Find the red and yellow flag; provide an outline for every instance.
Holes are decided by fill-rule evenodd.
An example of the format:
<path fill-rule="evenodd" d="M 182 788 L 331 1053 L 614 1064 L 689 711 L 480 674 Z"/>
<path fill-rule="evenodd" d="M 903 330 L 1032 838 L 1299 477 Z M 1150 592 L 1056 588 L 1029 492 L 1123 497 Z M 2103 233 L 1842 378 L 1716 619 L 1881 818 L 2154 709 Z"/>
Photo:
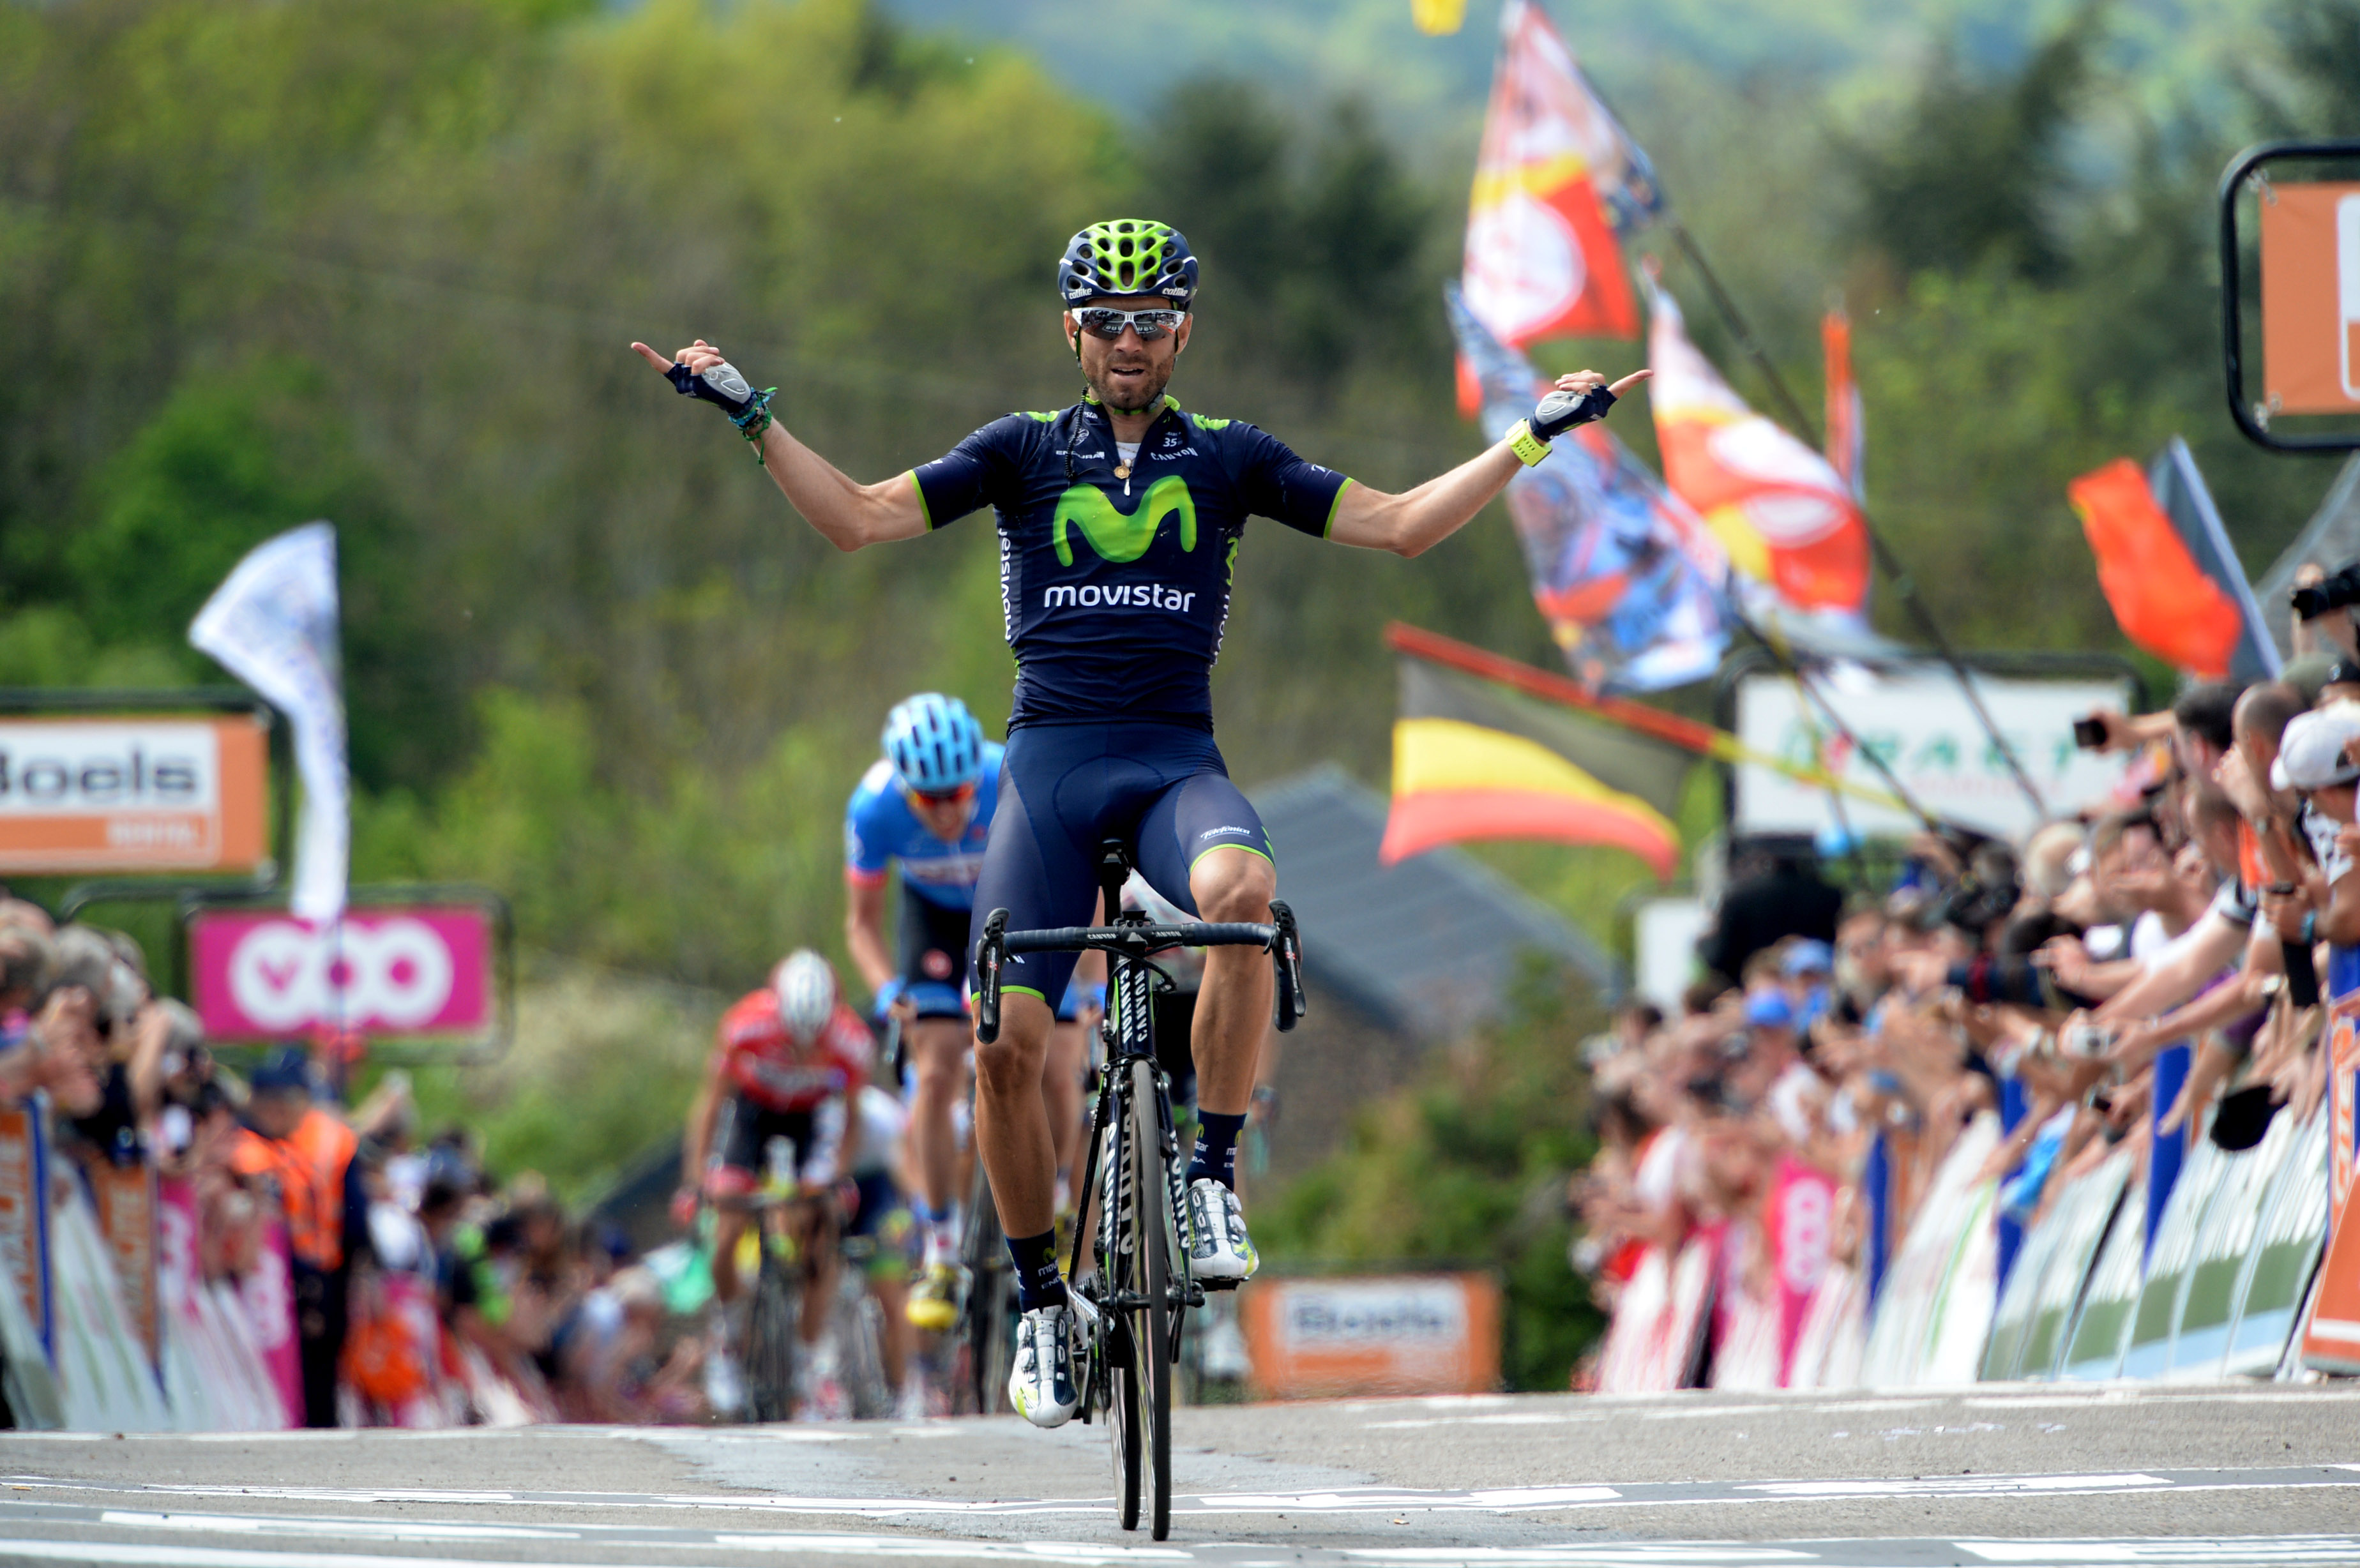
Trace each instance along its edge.
<path fill-rule="evenodd" d="M 1748 407 L 1688 338 L 1679 308 L 1667 293 L 1651 286 L 1650 394 L 1666 482 L 1698 513 L 1728 550 L 1732 566 L 1747 579 L 1768 585 L 1782 603 L 1803 613 L 1862 618 L 1872 575 L 1865 521 L 1850 486 L 1825 457 Z"/>
<path fill-rule="evenodd" d="M 1571 52 L 1539 6 L 1512 0 L 1502 16 L 1502 41 L 1485 123 L 1470 209 L 1462 284 L 1468 307 L 1496 339 L 1513 348 L 1544 339 L 1585 335 L 1635 339 L 1640 323 L 1616 235 L 1644 224 L 1661 207 L 1651 168 L 1583 79 Z M 1472 418 L 1480 403 L 1462 365 L 1461 413 Z"/>
<path fill-rule="evenodd" d="M 2125 636 L 2139 647 L 2180 670 L 2210 681 L 2226 677 L 2245 625 L 2239 607 L 2197 563 L 2182 538 L 2156 500 L 2145 475 L 2130 459 L 2118 459 L 2071 482 L 2067 490 L 2095 558 L 2101 588 Z"/>
<path fill-rule="evenodd" d="M 1528 839 L 1621 848 L 1639 856 L 1663 879 L 1676 870 L 1681 844 L 1671 816 L 1693 754 L 1674 745 L 1574 712 L 1534 702 L 1500 685 L 1449 670 L 1426 659 L 1400 659 L 1401 704 L 1394 730 L 1393 800 L 1380 857 L 1386 865 L 1446 844 L 1488 839 Z"/>

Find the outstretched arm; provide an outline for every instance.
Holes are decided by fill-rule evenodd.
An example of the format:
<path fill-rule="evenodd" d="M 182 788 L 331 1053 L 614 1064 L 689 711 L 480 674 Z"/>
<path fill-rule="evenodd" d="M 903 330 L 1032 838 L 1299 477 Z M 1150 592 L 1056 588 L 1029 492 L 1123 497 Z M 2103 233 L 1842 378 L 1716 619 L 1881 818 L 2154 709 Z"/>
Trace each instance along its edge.
<path fill-rule="evenodd" d="M 1477 457 L 1405 493 L 1389 495 L 1355 483 L 1341 495 L 1330 538 L 1339 542 L 1415 557 L 1454 533 L 1503 489 L 1524 464 L 1508 441 L 1502 441 Z M 1585 370 L 1558 378 L 1557 389 L 1579 395 L 1607 385 L 1603 375 Z M 1612 384 L 1608 390 L 1617 397 L 1653 374 L 1643 369 Z"/>
<path fill-rule="evenodd" d="M 846 552 L 876 543 L 920 537 L 927 531 L 927 520 L 912 478 L 907 472 L 874 485 L 859 485 L 794 438 L 781 423 L 772 420 L 761 433 L 759 450 L 765 469 L 787 500 L 829 541 Z M 669 375 L 676 362 L 699 375 L 727 363 L 721 351 L 700 339 L 670 360 L 642 343 L 630 346 L 653 367 Z"/>

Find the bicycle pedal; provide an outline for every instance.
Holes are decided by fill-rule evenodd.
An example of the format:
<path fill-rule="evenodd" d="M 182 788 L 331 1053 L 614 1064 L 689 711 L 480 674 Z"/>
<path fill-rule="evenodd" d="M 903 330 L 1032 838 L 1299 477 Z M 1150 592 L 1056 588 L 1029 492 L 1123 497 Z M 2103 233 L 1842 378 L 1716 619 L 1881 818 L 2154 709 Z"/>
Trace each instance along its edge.
<path fill-rule="evenodd" d="M 1191 1305 L 1203 1305 L 1202 1292 L 1207 1290 L 1234 1292 L 1243 1281 L 1232 1279 L 1207 1279 L 1201 1280 L 1192 1280 Z"/>

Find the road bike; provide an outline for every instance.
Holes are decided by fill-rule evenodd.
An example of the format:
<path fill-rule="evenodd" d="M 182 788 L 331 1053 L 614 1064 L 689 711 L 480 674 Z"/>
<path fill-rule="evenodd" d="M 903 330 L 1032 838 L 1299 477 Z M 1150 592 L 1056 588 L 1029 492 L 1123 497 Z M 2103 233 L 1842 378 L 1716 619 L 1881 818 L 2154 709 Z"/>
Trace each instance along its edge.
<path fill-rule="evenodd" d="M 1142 911 L 1121 911 L 1120 890 L 1132 867 L 1127 844 L 1112 838 L 1100 844 L 1098 870 L 1106 909 L 1120 911 L 1109 926 L 1010 931 L 1006 909 L 988 915 L 976 954 L 978 1039 L 988 1045 L 999 1037 L 1001 965 L 1011 953 L 1100 950 L 1109 960 L 1108 1009 L 1101 1029 L 1106 1047 L 1077 1197 L 1081 1204 L 1066 1270 L 1083 1339 L 1080 1414 L 1085 1421 L 1103 1418 L 1109 1432 L 1122 1529 L 1136 1530 L 1144 1508 L 1157 1541 L 1170 1533 L 1171 1399 L 1185 1312 L 1205 1303 L 1204 1288 L 1234 1289 L 1234 1281 L 1193 1281 L 1183 1241 L 1188 1232 L 1185 1165 L 1154 1040 L 1153 996 L 1177 985 L 1152 956 L 1177 947 L 1255 946 L 1271 953 L 1275 975 L 1277 1028 L 1290 1031 L 1304 1013 L 1298 932 L 1289 907 L 1273 900 L 1272 922 L 1154 922 Z M 1081 1267 L 1087 1237 L 1093 1268 Z"/>
<path fill-rule="evenodd" d="M 759 1258 L 740 1354 L 747 1385 L 747 1419 L 757 1422 L 787 1421 L 793 1414 L 799 1376 L 810 1353 L 798 1327 L 804 1311 L 826 1312 L 836 1319 L 838 1351 L 856 1417 L 873 1419 L 890 1413 L 890 1397 L 882 1392 L 881 1316 L 860 1281 L 860 1265 L 873 1243 L 841 1236 L 835 1203 L 826 1192 L 803 1192 L 794 1181 L 795 1151 L 791 1139 L 774 1137 L 765 1144 L 765 1179 L 759 1190 L 743 1198 L 720 1201 L 753 1215 Z M 838 1289 L 824 1296 L 818 1289 L 821 1279 L 832 1272 Z"/>

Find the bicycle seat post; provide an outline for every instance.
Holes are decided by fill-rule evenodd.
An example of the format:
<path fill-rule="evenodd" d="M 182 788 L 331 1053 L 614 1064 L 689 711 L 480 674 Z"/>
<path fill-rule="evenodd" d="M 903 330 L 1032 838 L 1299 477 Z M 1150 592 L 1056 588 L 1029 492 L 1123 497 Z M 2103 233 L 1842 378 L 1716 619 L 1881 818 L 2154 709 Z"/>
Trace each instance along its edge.
<path fill-rule="evenodd" d="M 1104 899 L 1103 920 L 1108 926 L 1120 923 L 1123 915 L 1121 892 L 1132 868 L 1127 844 L 1120 838 L 1110 837 L 1101 842 L 1098 865 L 1099 885 Z"/>

